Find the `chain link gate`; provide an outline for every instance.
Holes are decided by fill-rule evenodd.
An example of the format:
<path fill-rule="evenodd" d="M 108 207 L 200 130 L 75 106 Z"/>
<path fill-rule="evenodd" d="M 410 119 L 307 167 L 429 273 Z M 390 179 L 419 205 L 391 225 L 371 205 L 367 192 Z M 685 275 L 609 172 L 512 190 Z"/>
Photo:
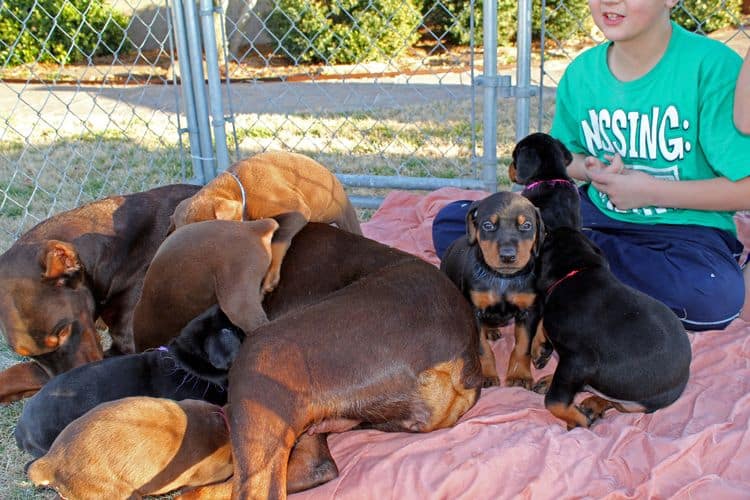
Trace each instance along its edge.
<path fill-rule="evenodd" d="M 189 58 L 180 59 L 182 74 L 208 83 L 206 90 L 183 82 L 184 101 L 194 103 L 194 118 L 188 113 L 191 140 L 194 171 L 203 182 L 228 167 L 229 161 L 271 148 L 289 149 L 311 155 L 333 170 L 348 188 L 361 188 L 350 196 L 359 207 L 377 207 L 382 200 L 376 191 L 390 188 L 428 190 L 446 186 L 494 190 L 497 186 L 497 88 L 510 86 L 509 77 L 499 78 L 496 72 L 496 36 L 484 39 L 484 75 L 475 78 L 475 45 L 470 44 L 467 65 L 451 61 L 448 68 L 430 68 L 428 54 L 404 69 L 402 61 L 387 57 L 376 63 L 360 62 L 335 66 L 323 56 L 322 67 L 301 65 L 296 73 L 271 78 L 260 76 L 280 53 L 291 59 L 287 39 L 310 10 L 292 19 L 277 0 L 260 9 L 256 3 L 246 4 L 236 23 L 228 17 L 229 35 L 223 29 L 226 4 L 214 8 L 208 0 L 201 0 L 198 21 L 191 2 L 173 0 L 178 53 L 191 53 Z M 483 155 L 477 158 L 477 86 L 483 86 Z M 484 20 L 487 33 L 496 33 L 497 1 L 484 2 Z M 416 28 L 426 30 L 435 39 L 431 52 L 445 52 L 444 57 L 453 57 L 440 39 L 446 35 L 430 31 L 423 19 Z M 467 129 L 462 135 L 443 142 L 438 136 L 452 133 L 440 124 Z M 281 15 L 293 27 L 283 34 L 269 27 Z M 261 30 L 252 39 L 240 30 L 252 19 Z M 203 65 L 199 53 L 206 53 L 205 75 L 196 69 Z M 439 0 L 427 11 L 446 8 Z M 412 3 L 406 2 L 399 8 L 413 11 Z M 194 43 L 202 34 L 203 50 Z M 303 41 L 311 46 L 317 33 Z M 257 40 L 264 34 L 267 39 L 266 46 Z M 504 98 L 513 96 L 505 87 Z M 357 192 L 376 190 L 365 196 Z M 529 0 L 520 3 L 530 7 Z"/>
<path fill-rule="evenodd" d="M 531 1 L 494 0 L 480 3 L 451 0 L 338 0 L 339 13 L 321 16 L 311 9 L 322 2 L 295 0 L 198 0 L 194 3 L 181 0 L 112 0 L 118 9 L 106 9 L 102 0 L 5 0 L 0 5 L 0 33 L 15 25 L 18 36 L 0 39 L 0 103 L 4 112 L 0 121 L 0 250 L 4 250 L 23 232 L 49 215 L 107 195 L 136 191 L 171 182 L 206 182 L 234 160 L 267 149 L 287 149 L 310 155 L 338 174 L 359 206 L 374 207 L 388 189 L 432 189 L 448 185 L 492 190 L 508 182 L 504 171 L 513 143 L 531 129 L 548 130 L 554 107 L 554 88 L 569 60 L 588 45 L 602 41 L 593 31 L 585 0 Z M 735 7 L 743 0 L 684 1 L 676 8 L 700 31 L 707 31 L 718 12 L 740 29 L 723 31 L 724 40 L 742 53 L 748 36 Z M 319 38 L 343 51 L 345 37 L 365 31 L 365 21 L 382 24 L 363 39 L 366 47 L 345 62 L 335 53 L 323 53 Z M 398 33 L 389 53 L 378 45 L 381 33 Z M 24 41 L 31 40 L 39 52 L 21 65 L 15 60 L 29 50 Z M 449 38 L 468 25 L 463 40 Z M 325 28 L 304 32 L 313 20 Z M 502 30 L 509 25 L 516 26 L 512 34 Z M 296 14 L 289 12 L 289 4 L 298 6 Z M 478 42 L 477 31 L 488 35 Z M 340 31 L 342 20 L 350 26 Z"/>

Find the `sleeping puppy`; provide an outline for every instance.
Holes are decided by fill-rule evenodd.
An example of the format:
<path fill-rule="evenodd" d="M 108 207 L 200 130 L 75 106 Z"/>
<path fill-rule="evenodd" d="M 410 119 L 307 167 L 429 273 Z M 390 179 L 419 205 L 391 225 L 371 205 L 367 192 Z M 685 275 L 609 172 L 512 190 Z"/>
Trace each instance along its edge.
<path fill-rule="evenodd" d="M 196 194 L 177 205 L 172 218 L 173 227 L 177 228 L 190 223 L 214 219 L 237 220 L 251 220 L 271 217 L 278 220 L 280 226 L 272 241 L 272 261 L 262 285 L 263 294 L 272 291 L 279 282 L 281 263 L 295 235 L 309 222 L 335 223 L 339 228 L 355 234 L 362 234 L 355 211 L 338 179 L 329 169 L 310 158 L 300 154 L 285 152 L 264 152 L 238 162 L 207 184 Z"/>
<path fill-rule="evenodd" d="M 233 467 L 226 409 L 203 401 L 189 399 L 177 402 L 169 399 L 142 397 L 129 397 L 99 405 L 71 423 L 58 437 L 47 454 L 30 464 L 27 470 L 29 478 L 38 486 L 52 486 L 63 498 L 80 499 L 133 499 L 148 495 L 161 495 L 180 488 L 220 484 L 231 476 Z M 304 435 L 295 445 L 289 458 L 287 486 L 291 492 L 303 491 L 333 478 L 337 472 L 332 458 L 322 464 L 307 449 L 318 451 L 322 437 Z"/>
<path fill-rule="evenodd" d="M 580 200 L 576 184 L 567 174 L 567 167 L 572 161 L 572 155 L 562 142 L 544 133 L 533 133 L 518 142 L 512 153 L 512 162 L 509 167 L 509 177 L 512 181 L 526 187 L 521 194 L 529 199 L 540 211 L 547 230 L 563 226 L 581 229 Z"/>
<path fill-rule="evenodd" d="M 515 319 L 515 346 L 510 359 L 506 376 L 506 385 L 532 388 L 531 366 L 529 352 L 533 333 L 536 329 L 540 316 L 535 285 L 537 256 L 543 240 L 544 226 L 539 211 L 530 201 L 518 194 L 509 192 L 499 192 L 472 203 L 466 217 L 467 235 L 451 244 L 444 255 L 440 267 L 460 290 L 473 306 L 480 329 L 480 344 L 482 348 L 482 369 L 485 377 L 492 377 L 491 382 L 499 383 L 493 354 L 488 340 L 497 338 L 496 330 Z"/>
<path fill-rule="evenodd" d="M 53 378 L 35 395 L 27 401 L 15 429 L 15 436 L 18 447 L 36 457 L 46 454 L 55 439 L 68 424 L 101 403 L 132 396 L 149 396 L 176 400 L 200 399 L 221 405 L 227 402 L 226 381 L 229 368 L 246 334 L 232 324 L 218 306 L 213 306 L 186 326 L 178 337 L 167 347 L 136 354 L 115 357 L 84 365 Z"/>
<path fill-rule="evenodd" d="M 565 421 L 569 429 L 577 426 L 588 427 L 610 407 L 626 412 L 652 412 L 673 403 L 682 393 L 688 380 L 691 357 L 691 346 L 680 320 L 666 305 L 620 282 L 611 272 L 601 251 L 580 231 L 562 226 L 550 232 L 544 242 L 541 254 L 541 273 L 538 280 L 538 288 L 544 291 L 544 319 L 534 338 L 532 357 L 535 367 L 545 367 L 553 348 L 558 352 L 559 362 L 545 398 L 545 406 L 556 416 Z M 574 397 L 583 390 L 596 394 L 578 405 L 574 405 Z"/>
<path fill-rule="evenodd" d="M 222 408 L 207 402 L 189 399 L 179 402 L 167 399 L 142 397 L 130 397 L 101 404 L 74 421 L 57 437 L 48 453 L 30 464 L 26 473 L 35 485 L 53 487 L 62 498 L 81 499 L 125 499 L 164 494 L 184 486 L 198 486 L 225 480 L 232 475 L 231 449 L 226 421 Z"/>
<path fill-rule="evenodd" d="M 245 332 L 250 332 L 268 321 L 261 303 L 260 287 L 271 261 L 271 243 L 274 232 L 278 229 L 278 223 L 271 218 L 251 221 L 212 220 L 186 225 L 170 234 L 156 252 L 144 278 L 142 293 L 135 307 L 133 318 L 134 343 L 138 352 L 164 345 L 179 334 L 190 321 L 211 306 L 217 304 L 233 324 Z"/>

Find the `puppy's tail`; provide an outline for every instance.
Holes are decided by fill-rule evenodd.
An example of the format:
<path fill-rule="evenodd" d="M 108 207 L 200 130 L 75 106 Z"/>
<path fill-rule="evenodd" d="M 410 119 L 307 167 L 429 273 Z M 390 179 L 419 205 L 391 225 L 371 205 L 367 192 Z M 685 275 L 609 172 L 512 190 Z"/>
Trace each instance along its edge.
<path fill-rule="evenodd" d="M 28 476 L 33 483 L 37 486 L 49 486 L 54 476 L 54 471 L 48 461 L 43 457 L 27 463 L 25 468 Z"/>
<path fill-rule="evenodd" d="M 357 217 L 356 210 L 347 197 L 346 203 L 342 211 L 341 217 L 335 221 L 339 228 L 354 234 L 362 235 L 360 224 Z"/>

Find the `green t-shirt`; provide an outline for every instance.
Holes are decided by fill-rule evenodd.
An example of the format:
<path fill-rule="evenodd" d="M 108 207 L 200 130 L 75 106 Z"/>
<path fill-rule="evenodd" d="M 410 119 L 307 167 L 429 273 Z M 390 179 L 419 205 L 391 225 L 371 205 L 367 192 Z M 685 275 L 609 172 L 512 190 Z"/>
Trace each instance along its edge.
<path fill-rule="evenodd" d="M 649 73 L 634 81 L 621 82 L 610 72 L 607 62 L 607 49 L 611 42 L 586 50 L 570 64 L 561 80 L 557 91 L 556 108 L 551 135 L 559 139 L 573 152 L 597 157 L 603 161 L 605 154 L 620 153 L 627 168 L 639 170 L 663 179 L 678 180 L 697 180 L 721 177 L 734 181 L 750 176 L 750 136 L 744 136 L 734 127 L 732 114 L 734 89 L 742 61 L 740 56 L 720 42 L 688 32 L 673 22 L 673 33 L 664 56 Z M 616 209 L 605 195 L 591 186 L 588 191 L 592 202 L 607 215 L 615 219 L 634 223 L 691 224 L 714 227 L 736 232 L 732 212 L 721 212 L 653 207 L 624 210 Z"/>

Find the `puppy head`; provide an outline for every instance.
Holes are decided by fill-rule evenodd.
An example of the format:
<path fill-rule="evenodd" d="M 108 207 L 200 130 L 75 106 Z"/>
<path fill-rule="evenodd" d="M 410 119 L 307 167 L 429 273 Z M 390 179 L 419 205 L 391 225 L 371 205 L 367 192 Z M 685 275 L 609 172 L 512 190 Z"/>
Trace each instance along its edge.
<path fill-rule="evenodd" d="M 568 179 L 566 168 L 572 161 L 573 156 L 563 143 L 547 134 L 541 133 L 533 133 L 518 142 L 512 153 L 512 162 L 509 167 L 509 178 L 517 184 L 526 185 L 535 181 L 549 179 Z"/>
<path fill-rule="evenodd" d="M 180 202 L 176 207 L 170 219 L 170 223 L 168 234 L 181 227 L 187 224 L 209 220 L 243 220 L 243 208 L 241 202 L 225 198 L 212 196 L 207 193 L 199 193 Z"/>
<path fill-rule="evenodd" d="M 466 219 L 468 240 L 470 245 L 478 244 L 481 256 L 487 266 L 502 274 L 510 274 L 521 271 L 534 259 L 538 256 L 544 236 L 544 227 L 539 210 L 527 199 L 519 194 L 510 192 L 499 192 L 477 201 L 470 206 Z"/>
<path fill-rule="evenodd" d="M 18 242 L 0 256 L 0 328 L 10 348 L 20 355 L 33 357 L 50 377 L 83 364 L 103 358 L 103 353 L 95 325 L 96 305 L 76 243 L 58 240 L 46 240 L 39 242 Z"/>
<path fill-rule="evenodd" d="M 231 322 L 218 305 L 214 305 L 188 323 L 174 340 L 168 346 L 169 351 L 175 358 L 182 369 L 198 377 L 220 385 L 226 385 L 228 373 L 232 363 L 238 352 L 241 344 L 245 337 L 245 333 Z"/>

